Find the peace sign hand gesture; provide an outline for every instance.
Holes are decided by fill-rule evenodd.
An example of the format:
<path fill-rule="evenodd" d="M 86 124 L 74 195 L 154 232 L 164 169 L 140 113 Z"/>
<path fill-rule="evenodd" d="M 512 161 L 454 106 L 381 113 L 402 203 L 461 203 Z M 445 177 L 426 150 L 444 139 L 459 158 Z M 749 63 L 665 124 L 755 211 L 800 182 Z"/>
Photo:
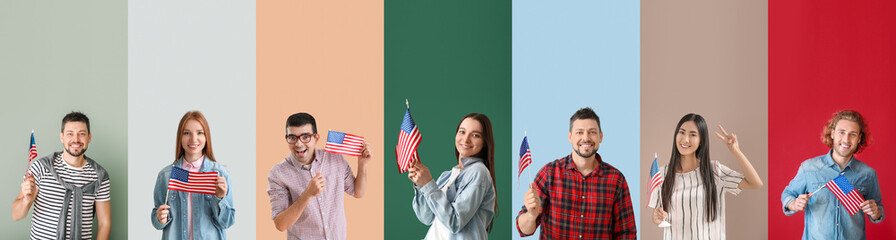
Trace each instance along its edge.
<path fill-rule="evenodd" d="M 724 128 L 720 125 L 718 125 L 718 127 L 721 132 L 721 135 L 719 132 L 715 132 L 716 136 L 717 136 L 724 142 L 725 142 L 728 147 L 730 151 L 734 152 L 739 151 L 739 147 L 737 137 L 736 135 L 732 133 L 730 134 L 726 132 Z"/>

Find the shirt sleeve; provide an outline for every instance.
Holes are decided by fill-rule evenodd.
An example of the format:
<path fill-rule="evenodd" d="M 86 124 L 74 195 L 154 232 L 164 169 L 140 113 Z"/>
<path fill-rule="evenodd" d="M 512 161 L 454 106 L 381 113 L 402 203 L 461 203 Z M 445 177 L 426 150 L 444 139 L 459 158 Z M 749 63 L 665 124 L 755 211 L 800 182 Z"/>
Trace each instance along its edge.
<path fill-rule="evenodd" d="M 542 216 L 549 213 L 550 206 L 549 199 L 546 188 L 549 185 L 547 177 L 550 165 L 546 165 L 540 169 L 536 175 L 535 179 L 533 180 L 536 185 L 538 192 L 542 200 L 542 211 L 540 215 L 536 217 L 535 221 L 536 231 L 533 232 L 533 234 L 527 234 L 523 233 L 520 227 L 518 222 L 516 227 L 521 237 L 531 236 L 536 232 L 539 226 L 541 226 Z M 517 222 L 520 216 L 528 212 L 528 210 L 524 203 L 517 216 Z"/>
<path fill-rule="evenodd" d="M 627 183 L 623 175 L 620 172 L 619 176 L 619 180 L 617 184 L 616 197 L 616 201 L 614 201 L 613 213 L 614 221 L 614 239 L 637 239 L 636 231 L 637 233 L 634 217 L 633 208 Z"/>
<path fill-rule="evenodd" d="M 660 202 L 661 202 L 663 182 L 660 182 L 653 190 L 649 192 L 648 205 L 648 207 L 652 208 L 656 208 L 659 206 L 661 206 Z M 660 167 L 659 170 L 661 179 L 665 179 L 665 167 Z M 648 189 L 650 184 L 648 180 Z"/>
<path fill-rule="evenodd" d="M 466 226 L 476 213 L 489 192 L 487 189 L 492 187 L 488 170 L 482 165 L 475 165 L 471 168 L 460 175 L 455 183 L 458 187 L 453 201 L 449 201 L 445 193 L 436 187 L 432 187 L 428 184 L 420 189 L 425 203 L 437 218 L 453 233 L 457 233 Z"/>
<path fill-rule="evenodd" d="M 282 180 L 278 170 L 279 165 L 275 165 L 268 177 L 268 185 L 267 192 L 269 196 L 271 205 L 272 211 L 271 219 L 273 219 L 280 213 L 288 208 L 289 204 L 289 199 L 290 195 L 288 189 L 285 184 Z"/>
<path fill-rule="evenodd" d="M 352 171 L 351 167 L 348 163 L 342 156 L 337 154 L 343 166 L 341 170 L 342 176 L 343 174 L 344 189 L 343 189 L 346 194 L 353 195 L 355 194 L 355 184 L 354 186 L 355 177 Z"/>
<path fill-rule="evenodd" d="M 39 183 L 43 176 L 43 166 L 38 159 L 34 159 L 36 160 L 32 160 L 28 170 L 29 173 L 34 177 L 35 183 Z"/>
<path fill-rule="evenodd" d="M 158 221 L 157 214 L 157 210 L 159 206 L 165 204 L 166 200 L 165 198 L 167 194 L 168 181 L 170 172 L 170 168 L 166 167 L 161 170 L 158 174 L 154 189 L 154 197 L 153 195 L 154 204 L 151 213 L 151 222 L 154 227 L 158 230 L 162 230 L 171 223 L 176 214 L 169 212 L 169 217 L 167 222 L 163 224 Z"/>
<path fill-rule="evenodd" d="M 801 165 L 796 175 L 785 188 L 782 192 L 781 197 L 782 207 L 783 213 L 787 216 L 793 215 L 797 212 L 787 209 L 787 205 L 798 196 L 803 193 L 807 193 L 806 188 L 806 182 L 804 179 L 806 174 L 803 166 Z"/>
<path fill-rule="evenodd" d="M 871 181 L 870 182 L 871 186 L 868 187 L 869 191 L 868 192 L 868 196 L 865 196 L 867 200 L 874 200 L 878 207 L 881 217 L 877 220 L 873 220 L 870 215 L 865 214 L 872 223 L 880 223 L 885 219 L 885 215 L 884 206 L 882 202 L 882 197 L 876 172 L 872 170 L 871 176 L 870 177 Z"/>
<path fill-rule="evenodd" d="M 107 173 L 104 178 L 101 182 L 100 184 L 100 188 L 98 190 L 95 201 L 110 201 L 111 199 L 111 182 L 109 177 Z"/>
<path fill-rule="evenodd" d="M 234 224 L 235 216 L 235 210 L 233 202 L 233 191 L 232 184 L 229 172 L 222 167 L 219 171 L 218 176 L 226 178 L 225 179 L 227 187 L 227 191 L 223 199 L 218 199 L 216 195 L 206 196 L 206 198 L 211 204 L 212 216 L 214 216 L 215 223 L 222 229 L 226 229 L 230 227 Z"/>
<path fill-rule="evenodd" d="M 743 174 L 733 170 L 722 164 L 717 161 L 713 161 L 715 168 L 715 172 L 718 179 L 717 186 L 722 192 L 726 192 L 731 194 L 736 195 L 740 193 L 742 189 L 738 187 L 744 176 Z"/>

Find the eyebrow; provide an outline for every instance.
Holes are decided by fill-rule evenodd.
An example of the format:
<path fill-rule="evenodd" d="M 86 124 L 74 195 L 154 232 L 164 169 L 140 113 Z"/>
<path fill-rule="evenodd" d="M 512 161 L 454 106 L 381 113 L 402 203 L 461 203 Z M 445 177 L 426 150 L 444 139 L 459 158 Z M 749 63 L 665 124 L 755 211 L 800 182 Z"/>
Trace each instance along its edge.
<path fill-rule="evenodd" d="M 680 128 L 679 131 L 684 131 L 690 133 L 698 133 L 698 131 L 687 131 L 686 129 L 682 128 Z"/>

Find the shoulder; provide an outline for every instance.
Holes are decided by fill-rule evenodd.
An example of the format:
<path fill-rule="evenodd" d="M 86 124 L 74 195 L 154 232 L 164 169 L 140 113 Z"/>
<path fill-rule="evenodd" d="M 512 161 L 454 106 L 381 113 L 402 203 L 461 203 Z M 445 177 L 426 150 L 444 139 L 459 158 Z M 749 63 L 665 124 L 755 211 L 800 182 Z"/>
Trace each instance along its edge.
<path fill-rule="evenodd" d="M 855 169 L 854 170 L 859 173 L 864 174 L 868 174 L 872 176 L 876 176 L 876 170 L 872 168 L 872 167 L 861 161 L 857 159 L 854 159 L 856 160 L 852 163 L 850 167 Z"/>
<path fill-rule="evenodd" d="M 324 162 L 322 163 L 330 164 L 334 164 L 338 166 L 344 166 L 342 165 L 348 166 L 348 162 L 345 159 L 342 154 L 328 152 L 324 149 L 316 149 L 315 152 L 316 156 L 320 156 L 318 158 Z"/>
<path fill-rule="evenodd" d="M 159 178 L 168 178 L 170 175 L 172 169 L 172 165 L 168 164 L 170 165 L 167 165 L 160 170 L 158 174 Z"/>
<path fill-rule="evenodd" d="M 103 168 L 101 164 L 95 160 L 89 157 L 85 156 L 85 159 L 89 160 L 90 163 L 93 164 L 94 169 L 99 172 L 100 171 L 104 172 L 106 171 L 105 168 Z"/>
<path fill-rule="evenodd" d="M 800 169 L 808 171 L 816 171 L 825 166 L 825 155 L 821 155 L 819 156 L 808 159 L 804 161 L 800 164 Z"/>
<path fill-rule="evenodd" d="M 604 161 L 602 161 L 600 166 L 601 170 L 600 171 L 608 177 L 610 178 L 619 179 L 617 180 L 625 184 L 625 178 L 621 171 L 616 168 L 610 164 Z"/>
<path fill-rule="evenodd" d="M 209 164 L 210 170 L 208 171 L 213 172 L 218 172 L 220 176 L 229 176 L 229 171 L 221 164 L 215 161 L 211 161 L 207 158 L 205 164 Z"/>

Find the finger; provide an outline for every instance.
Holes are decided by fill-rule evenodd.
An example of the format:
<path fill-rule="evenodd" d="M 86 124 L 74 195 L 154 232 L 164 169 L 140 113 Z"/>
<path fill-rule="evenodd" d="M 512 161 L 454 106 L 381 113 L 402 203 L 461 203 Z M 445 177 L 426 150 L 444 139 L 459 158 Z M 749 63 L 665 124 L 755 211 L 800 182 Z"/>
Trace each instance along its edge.
<path fill-rule="evenodd" d="M 726 137 L 725 137 L 718 132 L 715 132 L 715 135 L 722 140 L 722 141 L 727 142 L 727 141 Z"/>
<path fill-rule="evenodd" d="M 728 136 L 729 135 L 726 130 L 721 126 L 723 125 L 718 124 L 720 125 L 717 125 L 721 132 L 726 136 Z"/>

